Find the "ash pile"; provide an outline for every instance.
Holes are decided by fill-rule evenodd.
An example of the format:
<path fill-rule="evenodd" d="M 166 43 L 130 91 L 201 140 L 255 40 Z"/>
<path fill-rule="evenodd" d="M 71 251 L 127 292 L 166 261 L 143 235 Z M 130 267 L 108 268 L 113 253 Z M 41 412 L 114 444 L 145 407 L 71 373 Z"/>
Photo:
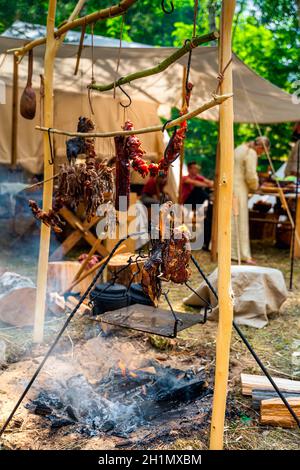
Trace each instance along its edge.
<path fill-rule="evenodd" d="M 34 414 L 42 416 L 49 421 L 49 425 L 53 431 L 63 427 L 67 430 L 78 432 L 86 436 L 96 436 L 104 433 L 121 437 L 126 437 L 135 430 L 184 416 L 191 404 L 195 405 L 193 413 L 199 413 L 202 403 L 205 408 L 205 397 L 211 397 L 212 391 L 207 384 L 204 370 L 197 372 L 190 370 L 185 371 L 170 367 L 165 367 L 151 360 L 148 367 L 142 369 L 128 370 L 121 361 L 118 365 L 111 368 L 107 374 L 98 382 L 91 384 L 83 374 L 74 375 L 63 382 L 57 382 L 50 388 L 39 391 L 37 396 L 25 405 Z"/>

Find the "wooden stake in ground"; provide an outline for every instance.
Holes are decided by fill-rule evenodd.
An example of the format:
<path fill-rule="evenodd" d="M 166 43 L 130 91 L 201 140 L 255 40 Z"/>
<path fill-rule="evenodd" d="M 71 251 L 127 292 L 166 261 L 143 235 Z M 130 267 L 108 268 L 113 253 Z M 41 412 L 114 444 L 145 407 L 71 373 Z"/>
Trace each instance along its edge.
<path fill-rule="evenodd" d="M 231 221 L 233 189 L 233 167 L 234 145 L 233 122 L 233 100 L 229 99 L 220 106 L 220 185 L 218 215 L 218 285 L 219 307 L 219 321 L 216 348 L 216 366 L 210 442 L 210 449 L 220 451 L 223 447 L 224 429 L 229 363 L 230 345 L 233 317 L 233 306 L 231 294 Z M 222 3 L 219 60 L 221 74 L 226 69 L 221 85 L 221 93 L 232 93 L 232 66 L 231 62 L 232 52 L 231 44 L 233 19 L 235 7 L 235 0 L 223 0 Z"/>
<path fill-rule="evenodd" d="M 179 204 L 182 204 L 182 178 L 183 174 L 184 154 L 185 154 L 184 149 L 184 140 L 183 142 L 180 151 L 180 159 L 179 180 L 178 201 Z M 187 67 L 183 68 L 182 89 L 182 110 L 184 109 L 186 102 L 186 87 L 187 71 Z M 187 112 L 187 109 L 183 111 Z"/>
<path fill-rule="evenodd" d="M 216 263 L 217 259 L 217 252 L 218 230 L 218 219 L 219 193 L 219 189 L 220 177 L 219 179 L 220 170 L 219 165 L 220 167 L 219 136 L 220 132 L 219 131 L 219 125 L 218 127 L 218 139 L 216 153 L 215 179 L 214 180 L 214 190 L 213 213 L 212 224 L 211 247 L 211 260 Z"/>

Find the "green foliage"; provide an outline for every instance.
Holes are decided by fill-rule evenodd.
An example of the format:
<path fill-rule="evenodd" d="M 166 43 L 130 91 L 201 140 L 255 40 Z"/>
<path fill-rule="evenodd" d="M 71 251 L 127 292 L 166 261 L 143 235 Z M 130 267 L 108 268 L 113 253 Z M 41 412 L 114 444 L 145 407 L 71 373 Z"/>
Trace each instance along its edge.
<path fill-rule="evenodd" d="M 246 64 L 263 77 L 289 92 L 294 91 L 293 82 L 299 78 L 300 50 L 299 44 L 300 0 L 237 0 L 233 47 L 234 51 Z M 161 11 L 161 1 L 140 0 L 126 13 L 123 34 L 124 40 L 160 46 L 175 46 L 180 47 L 187 38 L 191 38 L 193 31 L 193 12 L 194 0 L 173 0 L 176 10 L 170 15 L 166 15 Z M 217 142 L 217 123 L 194 119 L 189 123 L 188 138 L 186 144 L 186 160 L 197 160 L 201 165 L 204 174 L 213 177 Z M 32 0 L 0 0 L 0 33 L 18 19 L 32 23 L 45 24 L 48 4 L 47 0 L 38 1 Z M 291 131 L 291 123 L 261 127 L 262 131 L 271 138 L 272 145 L 272 154 L 277 167 L 288 154 Z M 199 11 L 197 25 L 197 34 L 207 33 L 214 22 L 218 25 L 218 18 L 220 11 L 221 0 L 202 0 L 199 4 Z M 121 18 L 111 18 L 98 22 L 95 27 L 95 34 L 120 38 Z M 235 124 L 235 141 L 237 146 L 244 141 L 257 137 L 256 125 Z M 76 0 L 58 1 L 56 20 L 57 25 L 68 17 L 76 4 Z M 87 14 L 118 2 L 115 0 L 88 0 L 81 14 Z M 266 163 L 262 159 L 260 165 L 266 167 Z M 214 10 L 217 17 L 215 21 Z"/>

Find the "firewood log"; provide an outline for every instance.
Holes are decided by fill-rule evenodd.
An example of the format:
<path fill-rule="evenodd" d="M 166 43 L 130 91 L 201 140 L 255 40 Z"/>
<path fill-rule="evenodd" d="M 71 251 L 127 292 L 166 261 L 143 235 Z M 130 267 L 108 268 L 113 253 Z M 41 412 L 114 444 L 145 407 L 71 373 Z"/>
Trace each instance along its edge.
<path fill-rule="evenodd" d="M 275 398 L 271 399 L 261 401 L 260 414 L 260 420 L 261 424 L 279 426 L 288 428 L 297 426 L 296 422 L 285 405 L 280 398 Z M 291 397 L 287 399 L 291 406 L 296 413 L 300 419 L 300 398 L 295 397 Z"/>
<path fill-rule="evenodd" d="M 267 377 L 258 375 L 243 374 L 242 372 L 241 376 L 242 390 L 243 395 L 251 395 L 253 390 L 253 389 L 273 390 L 273 388 Z M 300 393 L 300 381 L 296 381 L 282 378 L 278 377 L 273 377 L 275 382 L 281 391 L 289 392 L 293 392 Z"/>
<path fill-rule="evenodd" d="M 257 389 L 253 389 L 252 392 L 252 405 L 253 409 L 258 410 L 260 410 L 261 401 L 273 398 L 279 398 L 277 393 L 275 390 Z M 300 400 L 300 393 L 292 392 L 283 392 L 283 395 L 287 398 L 294 397 L 298 397 Z"/>

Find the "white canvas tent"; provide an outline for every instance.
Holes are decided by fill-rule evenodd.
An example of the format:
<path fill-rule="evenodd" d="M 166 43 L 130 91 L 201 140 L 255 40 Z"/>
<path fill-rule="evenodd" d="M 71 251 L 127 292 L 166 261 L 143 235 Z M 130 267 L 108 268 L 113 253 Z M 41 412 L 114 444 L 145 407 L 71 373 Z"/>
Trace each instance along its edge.
<path fill-rule="evenodd" d="M 249 123 L 255 120 L 259 123 L 273 123 L 300 120 L 300 105 L 293 104 L 292 97 L 274 85 L 262 78 L 245 65 L 235 54 L 233 62 L 235 121 Z M 59 50 L 55 71 L 55 127 L 68 130 L 75 130 L 78 115 L 90 113 L 88 104 L 86 87 L 91 81 L 91 36 L 86 34 L 85 45 L 83 49 L 79 75 L 73 76 L 80 33 L 72 32 L 67 35 L 67 40 Z M 126 116 L 133 121 L 136 126 L 141 127 L 159 123 L 158 115 L 168 117 L 173 106 L 180 107 L 181 98 L 183 67 L 187 62 L 187 55 L 172 65 L 165 72 L 135 81 L 124 87 L 134 102 L 126 112 Z M 217 87 L 218 61 L 217 47 L 199 47 L 193 50 L 191 77 L 194 86 L 191 104 L 191 110 L 209 99 Z M 118 76 L 124 76 L 134 71 L 145 69 L 157 64 L 174 52 L 175 48 L 161 48 L 125 43 L 122 49 Z M 32 172 L 42 171 L 42 153 L 41 134 L 34 129 L 35 125 L 40 123 L 39 111 L 34 121 L 26 121 L 20 117 L 19 121 L 18 162 Z M 121 91 L 117 89 L 115 101 L 112 92 L 94 93 L 93 104 L 97 129 L 103 131 L 119 129 L 124 119 L 123 111 L 119 104 L 119 100 L 128 101 Z M 118 48 L 119 41 L 95 36 L 94 41 L 94 74 L 97 83 L 105 84 L 116 80 L 116 65 L 119 53 Z M 12 73 L 13 69 L 12 56 L 7 55 L 0 69 L 0 79 L 6 83 L 6 105 L 1 105 L 0 124 L 0 162 L 10 163 Z M 45 33 L 43 26 L 29 25 L 26 33 L 22 32 L 22 37 L 5 37 L 13 35 L 14 27 L 0 38 L 0 52 L 24 45 L 24 35 L 31 39 Z M 152 159 L 160 158 L 163 150 L 162 137 L 160 133 L 143 135 L 144 148 Z M 39 76 L 43 71 L 44 45 L 34 49 L 34 77 L 33 82 L 39 101 Z M 19 85 L 21 93 L 26 83 L 27 71 L 27 58 L 24 58 L 19 66 Z M 109 140 L 98 142 L 98 152 L 104 155 L 113 155 L 113 142 Z M 63 155 L 65 138 L 56 135 L 55 146 L 58 155 Z M 199 117 L 214 120 L 218 120 L 218 108 L 213 108 Z"/>

